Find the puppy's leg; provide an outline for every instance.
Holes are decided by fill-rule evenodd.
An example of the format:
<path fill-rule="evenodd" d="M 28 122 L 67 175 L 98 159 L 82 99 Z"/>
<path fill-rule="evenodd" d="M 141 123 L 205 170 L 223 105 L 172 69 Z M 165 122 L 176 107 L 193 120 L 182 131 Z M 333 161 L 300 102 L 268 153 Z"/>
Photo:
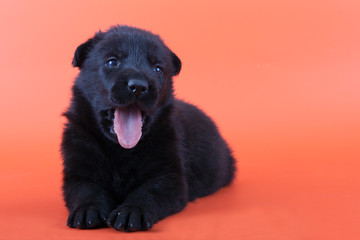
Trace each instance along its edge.
<path fill-rule="evenodd" d="M 171 214 L 181 211 L 187 205 L 187 194 L 185 181 L 181 174 L 169 173 L 168 174 L 164 174 L 147 181 L 147 182 L 134 191 L 126 198 L 122 204 L 112 211 L 108 218 L 107 223 L 109 226 L 119 230 L 128 232 L 146 230 L 152 228 L 153 224 Z"/>
<path fill-rule="evenodd" d="M 103 187 L 106 180 L 106 171 L 102 169 L 101 164 L 105 159 L 98 147 L 95 143 L 91 142 L 90 137 L 81 135 L 75 129 L 68 126 L 64 133 L 62 145 L 62 151 L 64 159 L 64 182 L 63 188 L 66 205 L 70 213 L 67 223 L 68 227 L 85 229 L 92 228 L 106 227 L 106 218 L 111 211 L 116 206 L 113 200 Z"/>

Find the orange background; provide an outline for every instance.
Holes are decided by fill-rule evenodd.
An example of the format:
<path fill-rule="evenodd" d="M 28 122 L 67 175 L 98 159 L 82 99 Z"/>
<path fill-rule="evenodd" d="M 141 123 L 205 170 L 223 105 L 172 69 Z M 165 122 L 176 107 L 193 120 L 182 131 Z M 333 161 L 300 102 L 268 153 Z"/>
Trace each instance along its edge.
<path fill-rule="evenodd" d="M 360 60 L 360 1 L 356 0 L 272 0 L 170 1 L 166 0 L 98 1 L 49 1 L 1 0 L 0 5 L 0 186 L 0 239 L 249 239 L 360 239 Z M 183 70 L 175 80 L 176 96 L 197 105 L 213 117 L 237 158 L 238 173 L 235 183 L 213 195 L 189 204 L 185 210 L 160 222 L 149 232 L 127 234 L 110 229 L 83 231 L 66 227 L 67 212 L 61 194 L 61 159 L 59 153 L 60 137 L 64 120 L 60 115 L 69 104 L 70 88 L 78 71 L 70 65 L 76 47 L 100 29 L 104 30 L 117 23 L 141 27 L 161 35 L 170 48 L 183 60 Z"/>

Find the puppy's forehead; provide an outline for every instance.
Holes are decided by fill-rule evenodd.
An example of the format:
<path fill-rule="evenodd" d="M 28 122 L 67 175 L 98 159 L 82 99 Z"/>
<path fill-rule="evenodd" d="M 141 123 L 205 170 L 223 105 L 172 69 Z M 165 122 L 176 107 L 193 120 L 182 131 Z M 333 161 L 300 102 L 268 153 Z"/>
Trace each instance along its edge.
<path fill-rule="evenodd" d="M 124 54 L 128 56 L 135 56 L 161 55 L 164 51 L 164 45 L 160 39 L 155 35 L 148 34 L 140 32 L 141 33 L 128 33 L 114 32 L 106 33 L 104 39 L 99 43 L 101 51 L 106 52 L 112 52 L 120 54 Z"/>

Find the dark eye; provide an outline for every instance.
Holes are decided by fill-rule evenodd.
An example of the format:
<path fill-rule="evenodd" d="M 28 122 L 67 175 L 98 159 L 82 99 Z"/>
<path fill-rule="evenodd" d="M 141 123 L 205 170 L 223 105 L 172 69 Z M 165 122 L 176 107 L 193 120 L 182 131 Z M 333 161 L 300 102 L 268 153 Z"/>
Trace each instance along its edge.
<path fill-rule="evenodd" d="M 106 66 L 110 68 L 117 67 L 119 66 L 119 64 L 118 60 L 114 58 L 111 58 L 107 60 L 105 64 Z"/>
<path fill-rule="evenodd" d="M 159 74 L 162 74 L 163 72 L 163 71 L 162 67 L 158 66 L 154 66 L 156 67 L 152 70 L 155 72 Z"/>

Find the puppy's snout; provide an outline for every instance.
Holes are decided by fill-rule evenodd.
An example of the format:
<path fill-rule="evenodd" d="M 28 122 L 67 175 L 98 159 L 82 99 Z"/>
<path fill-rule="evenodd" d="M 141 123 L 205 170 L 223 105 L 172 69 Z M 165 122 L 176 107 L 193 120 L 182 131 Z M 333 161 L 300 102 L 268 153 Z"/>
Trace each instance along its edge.
<path fill-rule="evenodd" d="M 148 91 L 149 86 L 147 82 L 148 81 L 136 79 L 130 79 L 127 86 L 128 90 L 136 96 L 140 96 L 146 94 Z"/>

